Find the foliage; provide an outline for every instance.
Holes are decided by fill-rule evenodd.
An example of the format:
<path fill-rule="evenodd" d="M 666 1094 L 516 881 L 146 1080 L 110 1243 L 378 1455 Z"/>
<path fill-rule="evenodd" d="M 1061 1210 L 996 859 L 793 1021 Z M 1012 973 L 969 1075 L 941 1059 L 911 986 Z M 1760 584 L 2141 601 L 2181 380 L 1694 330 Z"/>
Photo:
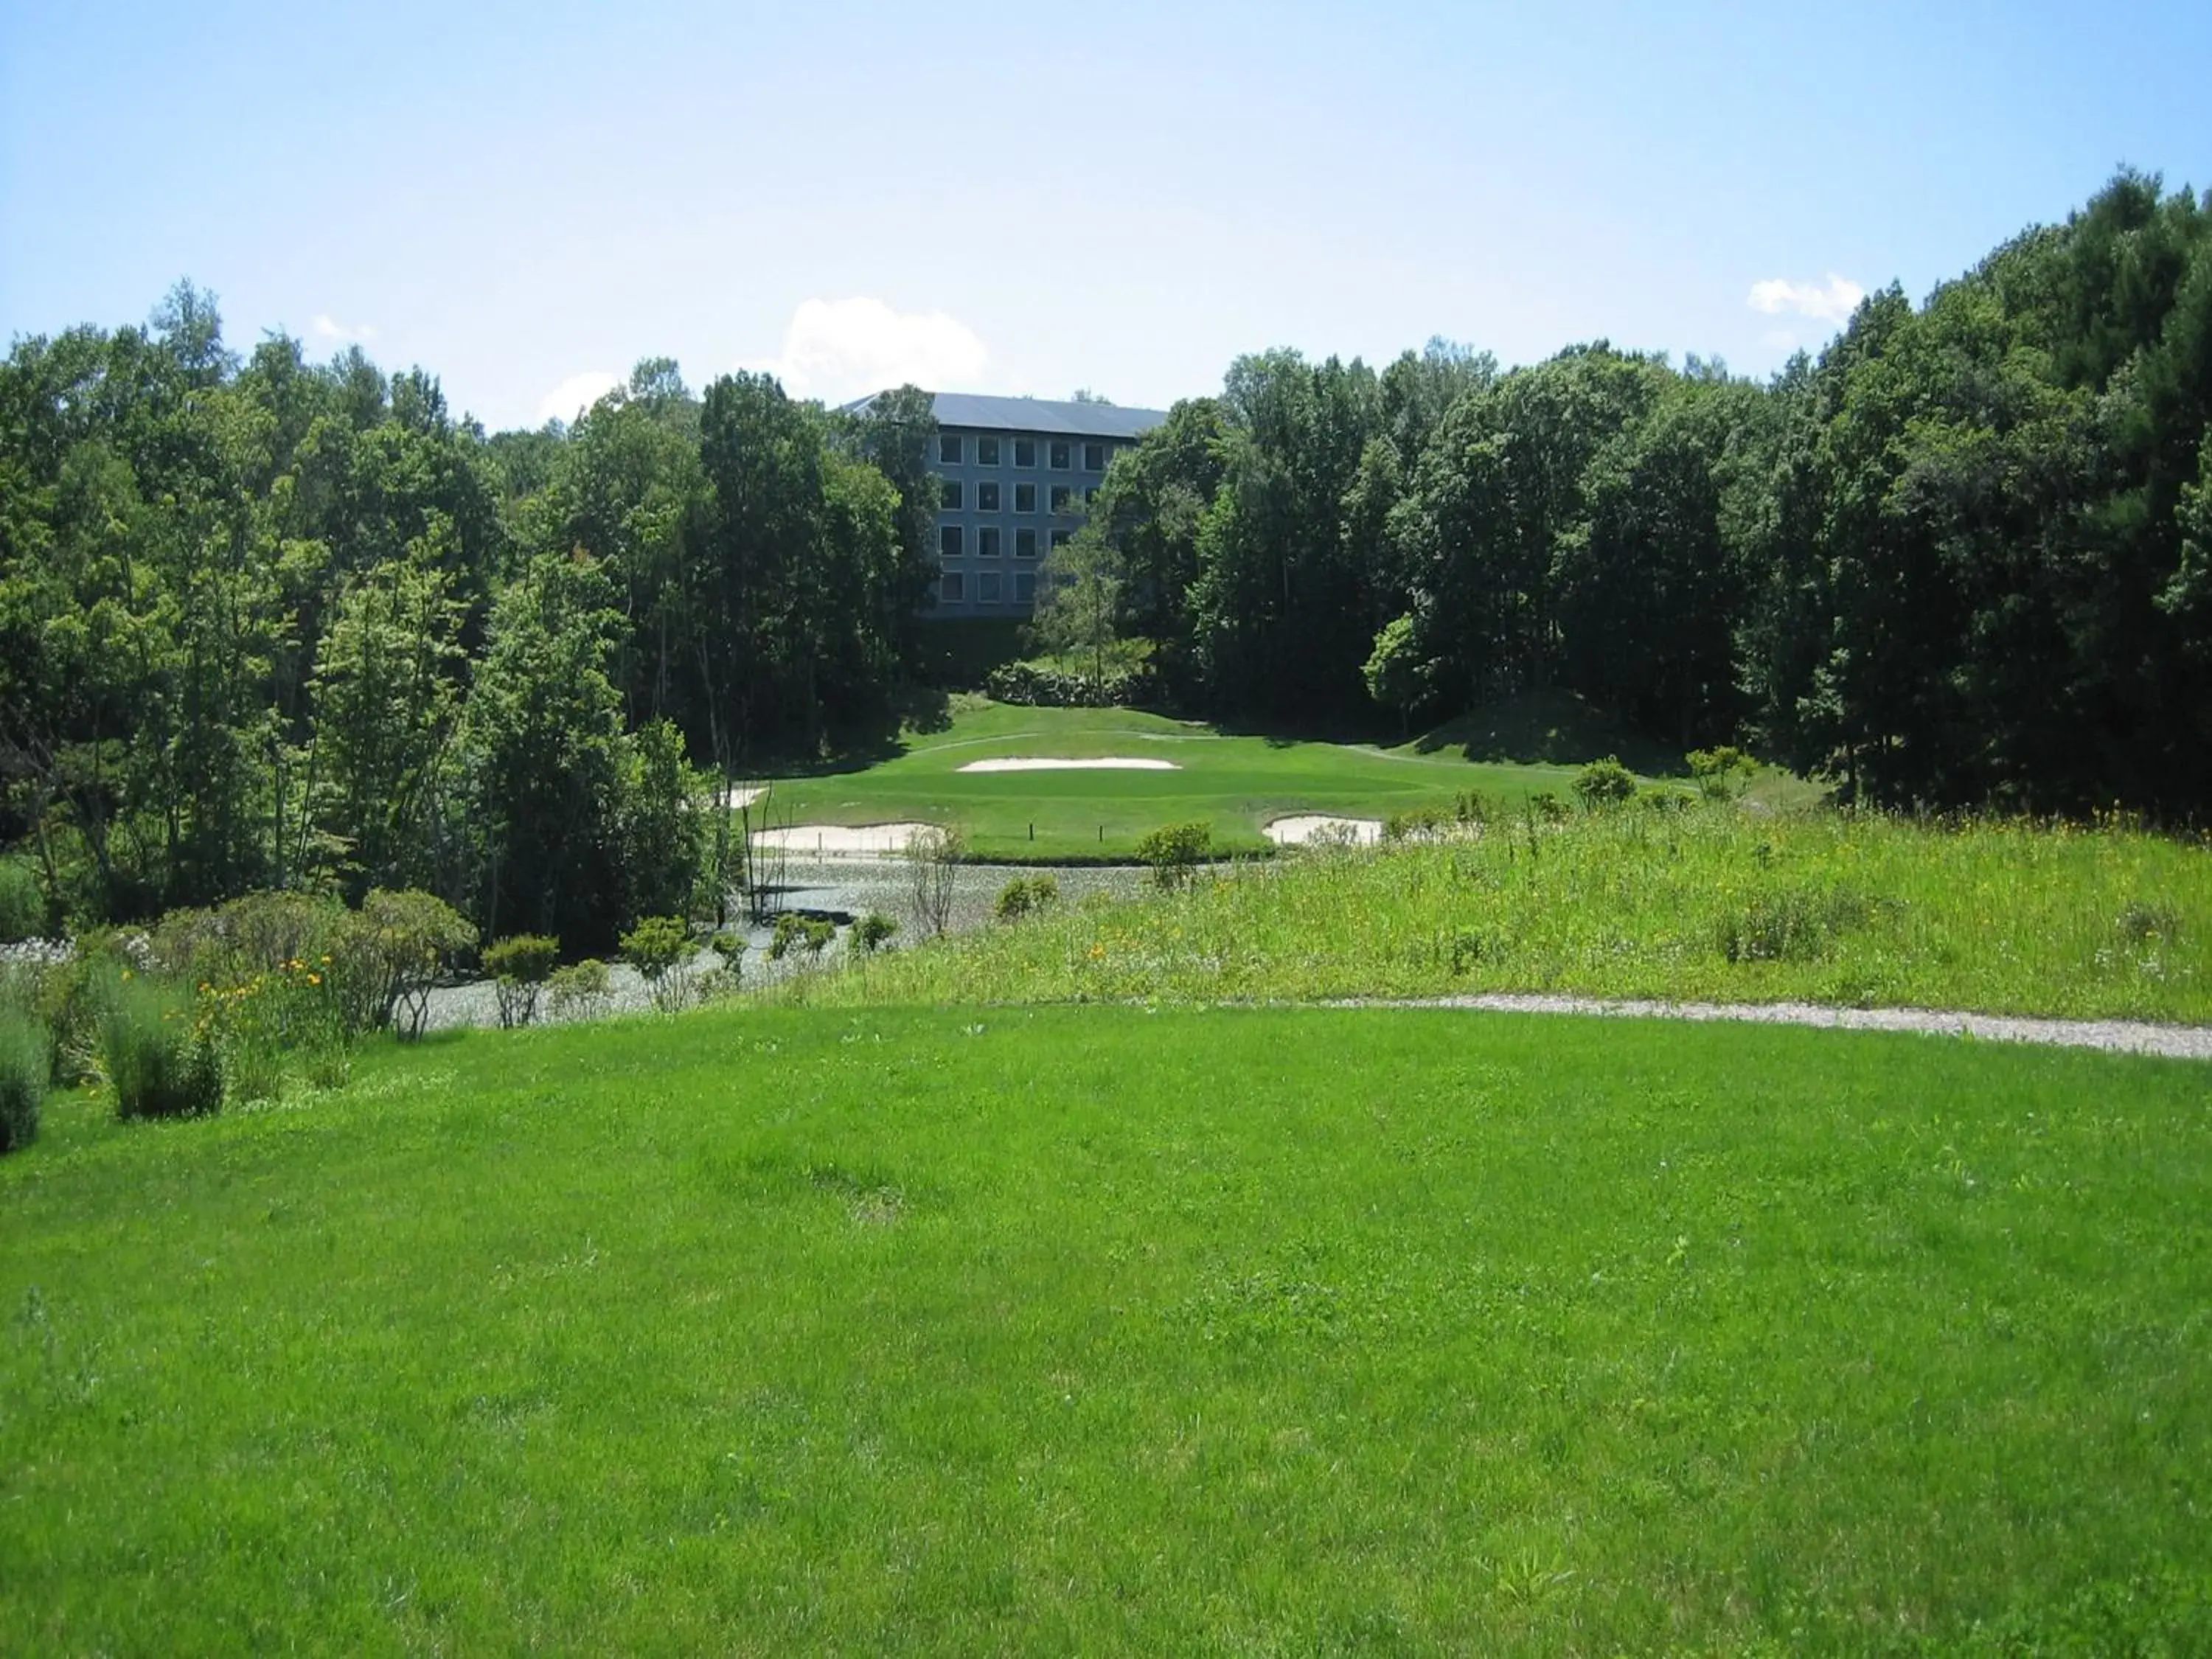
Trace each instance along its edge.
<path fill-rule="evenodd" d="M 52 1067 L 52 1040 L 44 1024 L 28 1010 L 8 1001 L 0 1001 L 0 1154 L 22 1148 L 36 1139 Z"/>
<path fill-rule="evenodd" d="M 2095 829 L 2005 819 L 1921 822 L 1862 811 L 1761 812 L 1701 802 L 1662 813 L 1626 811 L 1504 822 L 1480 836 L 1238 866 L 1172 903 L 1101 901 L 896 956 L 806 994 L 823 1002 L 1185 1000 L 1206 1002 L 1534 992 L 1718 1002 L 1795 1001 L 2212 1024 L 2212 863 L 2199 845 L 2116 823 Z"/>
<path fill-rule="evenodd" d="M 216 1041 L 206 1023 L 196 1018 L 190 997 L 176 986 L 125 969 L 114 971 L 100 984 L 98 1027 L 100 1058 L 120 1116 L 127 1119 L 197 1115 L 216 1111 L 222 1103 L 224 1073 Z"/>
<path fill-rule="evenodd" d="M 558 963 L 559 941 L 548 935 L 521 934 L 498 940 L 483 952 L 483 969 L 494 978 L 501 1025 L 508 1028 L 526 1026 L 533 1020 L 541 993 Z"/>
<path fill-rule="evenodd" d="M 793 951 L 803 951 L 810 960 L 817 958 L 836 936 L 835 924 L 823 918 L 805 916 L 795 912 L 786 912 L 778 916 L 768 953 L 771 960 L 781 961 Z"/>
<path fill-rule="evenodd" d="M 1154 882 L 1164 890 L 1187 884 L 1209 852 L 1212 840 L 1211 826 L 1204 822 L 1193 821 L 1158 827 L 1139 840 L 1136 851 L 1139 860 L 1152 866 Z"/>
<path fill-rule="evenodd" d="M 43 938 L 47 931 L 47 908 L 45 894 L 35 867 L 27 860 L 0 857 L 0 945 Z"/>
<path fill-rule="evenodd" d="M 658 916 L 642 920 L 620 939 L 623 957 L 645 981 L 649 996 L 656 1008 L 665 1013 L 681 1008 L 690 995 L 690 969 L 701 950 L 685 920 L 676 916 Z"/>
<path fill-rule="evenodd" d="M 1109 662 L 1096 674 L 1070 673 L 1046 663 L 1024 660 L 1000 665 L 991 672 L 984 683 L 988 695 L 1001 702 L 1022 706 L 1060 708 L 1101 708 L 1135 706 L 1154 699 L 1154 684 L 1143 666 L 1119 666 Z"/>
<path fill-rule="evenodd" d="M 366 895 L 358 915 L 345 934 L 337 980 L 347 1004 L 346 1022 L 349 1030 L 392 1030 L 404 1042 L 419 1037 L 427 1018 L 428 993 L 458 954 L 476 944 L 477 929 L 449 906 L 427 893 L 371 890 Z"/>
<path fill-rule="evenodd" d="M 611 993 L 611 975 L 605 962 L 588 957 L 555 969 L 547 981 L 551 1012 L 557 1019 L 588 1016 L 602 1006 Z"/>
<path fill-rule="evenodd" d="M 887 948 L 901 926 L 896 918 L 879 911 L 872 910 L 864 914 L 854 921 L 848 933 L 848 950 L 854 956 L 866 956 Z"/>
<path fill-rule="evenodd" d="M 1711 749 L 1691 750 L 1686 757 L 1700 793 L 1709 799 L 1725 799 L 1741 793 L 1744 785 L 1757 768 L 1753 758 L 1733 745 L 1723 745 Z"/>
<path fill-rule="evenodd" d="M 1013 878 L 1002 888 L 994 903 L 994 914 L 999 921 L 1010 922 L 1056 903 L 1060 896 L 1058 880 L 1049 873 Z"/>
<path fill-rule="evenodd" d="M 1595 810 L 1621 804 L 1634 798 L 1638 787 L 1636 778 L 1615 757 L 1608 756 L 1585 765 L 1577 775 L 1572 787 L 1586 809 Z"/>

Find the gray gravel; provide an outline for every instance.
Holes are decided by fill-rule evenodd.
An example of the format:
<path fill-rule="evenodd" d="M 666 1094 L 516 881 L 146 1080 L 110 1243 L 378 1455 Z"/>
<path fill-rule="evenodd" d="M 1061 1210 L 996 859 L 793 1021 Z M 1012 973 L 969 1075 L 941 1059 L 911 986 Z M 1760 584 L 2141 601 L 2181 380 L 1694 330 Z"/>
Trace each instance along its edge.
<path fill-rule="evenodd" d="M 1481 1011 L 1784 1024 L 1834 1029 L 1905 1032 L 2138 1054 L 2189 1060 L 2212 1060 L 2212 1028 L 2113 1020 L 2071 1020 L 1910 1009 L 1851 1008 L 1801 1003 L 1727 1004 L 1600 999 L 1550 994 L 1489 994 L 1425 1000 L 1389 1000 L 1356 999 L 1330 1006 L 1463 1008 Z"/>

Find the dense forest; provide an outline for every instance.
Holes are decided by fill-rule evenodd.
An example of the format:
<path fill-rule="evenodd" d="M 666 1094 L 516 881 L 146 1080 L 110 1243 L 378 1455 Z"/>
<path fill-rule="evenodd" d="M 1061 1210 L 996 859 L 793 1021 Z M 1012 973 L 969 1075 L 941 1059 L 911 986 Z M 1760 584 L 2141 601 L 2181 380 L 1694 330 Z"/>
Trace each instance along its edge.
<path fill-rule="evenodd" d="M 2202 817 L 2212 787 L 2212 202 L 2124 173 L 2064 224 L 2031 229 L 1917 307 L 1895 288 L 1869 297 L 1826 351 L 1760 383 L 1594 343 L 1516 370 L 1441 342 L 1381 368 L 1277 351 L 1238 360 L 1218 397 L 1190 400 L 1115 464 L 1067 561 L 1106 568 L 1116 632 L 1152 641 L 1159 684 L 1186 711 L 1273 724 L 1429 724 L 1525 690 L 1560 688 L 1680 745 L 1741 738 L 1875 804 Z M 146 325 L 15 340 L 0 376 L 0 840 L 34 862 L 56 919 L 124 920 L 266 887 L 421 889 L 447 896 L 491 936 L 530 929 L 592 949 L 635 917 L 681 911 L 715 872 L 706 805 L 745 769 L 848 749 L 890 730 L 921 660 L 935 567 L 927 395 L 905 387 L 856 417 L 789 398 L 772 379 L 726 375 L 695 396 L 667 361 L 650 361 L 571 426 L 492 434 L 449 413 L 438 381 L 419 369 L 387 376 L 356 349 L 319 365 L 285 337 L 233 350 L 209 295 L 179 284 Z"/>

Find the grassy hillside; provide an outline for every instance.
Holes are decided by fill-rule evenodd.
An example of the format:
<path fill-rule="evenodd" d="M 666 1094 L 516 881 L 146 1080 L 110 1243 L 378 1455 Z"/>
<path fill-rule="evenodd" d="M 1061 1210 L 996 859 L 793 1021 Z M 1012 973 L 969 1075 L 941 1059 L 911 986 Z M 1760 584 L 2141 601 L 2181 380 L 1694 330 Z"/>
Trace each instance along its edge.
<path fill-rule="evenodd" d="M 126 1130 L 84 1100 L 55 1103 L 47 1138 L 0 1170 L 0 1650 L 27 1653 L 332 1652 L 1726 1652 L 2112 1651 L 2156 1637 L 2175 1653 L 2212 1644 L 2202 1564 L 2212 1556 L 2212 1410 L 2202 1389 L 2212 1285 L 2212 1139 L 2201 1067 L 1899 1038 L 1346 1011 L 1093 1011 L 739 1012 L 446 1041 L 367 1055 L 351 1089 L 258 1115 Z"/>
<path fill-rule="evenodd" d="M 978 857 L 1019 861 L 1131 856 L 1139 836 L 1165 823 L 1206 819 L 1223 851 L 1264 851 L 1263 823 L 1285 812 L 1313 811 L 1377 817 L 1421 805 L 1450 805 L 1458 792 L 1475 790 L 1515 804 L 1534 791 L 1568 792 L 1572 769 L 1479 764 L 1443 755 L 1223 734 L 1206 726 L 1122 709 L 1076 710 L 1019 708 L 968 699 L 944 731 L 912 736 L 904 754 L 866 769 L 777 782 L 772 805 L 780 821 L 830 823 L 921 821 L 964 825 Z M 1176 770 L 963 774 L 959 768 L 975 760 L 1004 757 L 1140 757 L 1173 762 Z"/>
<path fill-rule="evenodd" d="M 1633 806 L 1550 826 L 1527 817 L 1493 822 L 1480 839 L 1370 853 L 1307 854 L 1200 880 L 1182 896 L 1072 908 L 870 963 L 864 972 L 805 983 L 797 994 L 831 1001 L 1266 1000 L 1553 990 L 1615 996 L 1829 1002 L 2212 1023 L 2212 854 L 2201 846 L 2116 828 L 2095 830 L 1993 823 L 1948 826 L 1828 812 L 1763 813 L 1722 805 L 1663 814 Z"/>

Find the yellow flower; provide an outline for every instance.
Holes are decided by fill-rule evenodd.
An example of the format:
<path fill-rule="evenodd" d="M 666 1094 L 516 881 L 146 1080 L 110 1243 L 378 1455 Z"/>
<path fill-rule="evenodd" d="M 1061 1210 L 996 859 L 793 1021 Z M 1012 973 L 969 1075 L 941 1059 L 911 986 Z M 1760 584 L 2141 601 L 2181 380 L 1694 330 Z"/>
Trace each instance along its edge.
<path fill-rule="evenodd" d="M 318 974 L 311 971 L 307 975 L 307 982 L 312 986 L 319 986 L 321 981 L 321 976 Z"/>

